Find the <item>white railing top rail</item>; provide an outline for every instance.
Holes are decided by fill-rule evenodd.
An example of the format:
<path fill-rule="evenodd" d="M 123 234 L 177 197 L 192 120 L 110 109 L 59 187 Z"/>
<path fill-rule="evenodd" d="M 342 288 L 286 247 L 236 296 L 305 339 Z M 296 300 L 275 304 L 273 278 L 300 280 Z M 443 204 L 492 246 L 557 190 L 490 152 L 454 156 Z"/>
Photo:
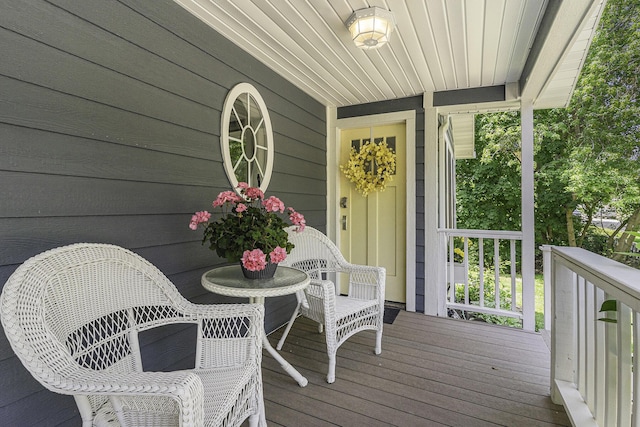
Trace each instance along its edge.
<path fill-rule="evenodd" d="M 628 266 L 581 248 L 552 246 L 551 250 L 556 261 L 564 265 L 598 287 L 608 294 L 609 298 L 618 300 L 636 311 L 640 311 L 640 270 Z"/>
<path fill-rule="evenodd" d="M 457 237 L 489 238 L 491 239 L 495 238 L 506 239 L 522 240 L 523 233 L 520 231 L 496 230 L 461 229 L 438 229 L 438 233 L 444 234 L 448 236 Z"/>
<path fill-rule="evenodd" d="M 563 404 L 574 425 L 602 427 L 640 426 L 640 402 L 633 397 L 640 395 L 640 312 L 640 270 L 625 265 L 581 248 L 550 246 L 541 247 L 547 259 L 545 267 L 551 270 L 549 277 L 554 300 L 551 327 L 551 396 L 554 403 Z M 601 315 L 599 309 L 605 299 L 614 299 L 618 301 L 613 323 L 597 322 Z"/>

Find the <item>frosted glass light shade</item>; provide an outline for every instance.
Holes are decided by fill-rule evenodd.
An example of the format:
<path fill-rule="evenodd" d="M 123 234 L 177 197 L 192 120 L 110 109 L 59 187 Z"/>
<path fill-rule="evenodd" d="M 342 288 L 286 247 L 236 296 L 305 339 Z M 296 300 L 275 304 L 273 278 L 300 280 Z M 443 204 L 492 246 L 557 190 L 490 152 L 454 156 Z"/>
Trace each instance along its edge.
<path fill-rule="evenodd" d="M 385 10 L 378 7 L 369 7 L 371 8 L 357 10 L 348 19 L 345 24 L 349 30 L 352 38 L 357 47 L 364 49 L 377 49 L 389 41 L 390 35 L 394 28 L 395 22 L 393 15 L 390 11 Z"/>

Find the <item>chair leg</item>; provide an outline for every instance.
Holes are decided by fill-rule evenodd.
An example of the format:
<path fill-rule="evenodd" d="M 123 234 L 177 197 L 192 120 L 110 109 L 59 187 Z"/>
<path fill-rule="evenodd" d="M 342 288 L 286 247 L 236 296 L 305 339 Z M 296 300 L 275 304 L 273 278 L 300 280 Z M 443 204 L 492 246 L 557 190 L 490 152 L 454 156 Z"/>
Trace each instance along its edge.
<path fill-rule="evenodd" d="M 375 354 L 377 355 L 381 354 L 382 330 L 378 330 L 376 333 L 376 339 Z"/>
<path fill-rule="evenodd" d="M 254 414 L 250 416 L 248 420 L 249 422 L 249 426 L 252 427 L 257 427 L 261 426 L 261 418 L 261 414 Z M 262 425 L 266 426 L 266 421 L 262 423 Z"/>
<path fill-rule="evenodd" d="M 283 334 L 276 347 L 277 350 L 281 350 L 290 330 L 298 315 L 300 307 L 300 302 L 296 307 L 289 321 Z"/>
<path fill-rule="evenodd" d="M 327 378 L 327 383 L 331 384 L 335 382 L 335 375 L 336 359 L 336 355 L 335 353 L 327 355 L 329 356 L 329 362 Z"/>
<path fill-rule="evenodd" d="M 249 427 L 267 427 L 265 408 L 264 402 L 263 389 L 260 385 L 257 392 L 257 413 L 249 416 Z M 259 383 L 262 384 L 262 375 L 259 375 Z"/>

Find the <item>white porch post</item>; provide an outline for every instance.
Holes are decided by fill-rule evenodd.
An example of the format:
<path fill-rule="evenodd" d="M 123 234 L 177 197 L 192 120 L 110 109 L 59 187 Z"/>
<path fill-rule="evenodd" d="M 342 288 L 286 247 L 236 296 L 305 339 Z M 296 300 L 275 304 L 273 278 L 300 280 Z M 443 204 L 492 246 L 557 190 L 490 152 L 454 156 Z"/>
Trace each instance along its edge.
<path fill-rule="evenodd" d="M 337 116 L 337 108 L 333 106 L 326 107 L 326 127 L 327 139 L 326 162 L 327 166 L 326 171 L 327 189 L 326 204 L 327 208 L 326 217 L 326 234 L 331 240 L 339 245 L 338 220 L 339 215 L 338 200 L 338 186 L 337 169 L 339 155 L 338 144 L 340 130 L 336 126 Z"/>
<path fill-rule="evenodd" d="M 551 327 L 551 245 L 542 245 L 540 247 L 543 256 L 543 260 L 544 304 L 544 330 L 550 331 Z"/>
<path fill-rule="evenodd" d="M 522 220 L 522 273 L 523 329 L 533 331 L 535 327 L 535 259 L 534 184 L 533 125 L 533 106 L 531 101 L 522 101 L 521 106 L 521 140 L 522 144 L 521 155 L 521 186 L 522 198 L 521 202 Z"/>
<path fill-rule="evenodd" d="M 576 319 L 575 312 L 576 308 L 575 285 L 575 274 L 565 266 L 552 259 L 551 264 L 551 310 L 554 314 L 551 320 L 551 396 L 553 403 L 562 404 L 563 400 L 557 381 L 562 381 L 566 383 L 575 383 L 576 341 L 575 335 L 576 325 Z"/>

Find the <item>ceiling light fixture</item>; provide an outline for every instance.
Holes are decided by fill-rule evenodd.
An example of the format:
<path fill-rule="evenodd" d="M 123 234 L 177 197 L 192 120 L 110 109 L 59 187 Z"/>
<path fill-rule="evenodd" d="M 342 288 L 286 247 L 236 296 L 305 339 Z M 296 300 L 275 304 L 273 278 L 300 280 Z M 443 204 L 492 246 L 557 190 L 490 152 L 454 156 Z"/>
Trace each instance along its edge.
<path fill-rule="evenodd" d="M 357 47 L 364 49 L 377 49 L 389 41 L 391 33 L 395 25 L 395 20 L 393 15 L 390 11 L 377 7 L 369 7 L 371 8 L 361 9 L 354 12 L 345 23 L 351 34 L 351 36 Z"/>

